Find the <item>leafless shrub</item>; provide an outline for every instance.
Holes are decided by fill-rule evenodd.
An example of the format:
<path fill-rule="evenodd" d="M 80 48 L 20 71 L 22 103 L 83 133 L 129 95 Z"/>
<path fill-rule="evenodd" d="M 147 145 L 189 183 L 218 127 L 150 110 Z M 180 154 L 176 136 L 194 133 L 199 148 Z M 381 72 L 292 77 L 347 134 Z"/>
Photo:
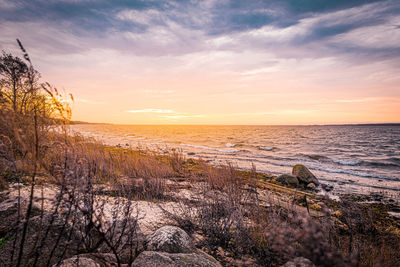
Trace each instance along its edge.
<path fill-rule="evenodd" d="M 122 260 L 131 263 L 139 251 L 137 217 L 133 212 L 128 190 L 119 189 L 113 192 L 112 197 L 101 194 L 98 185 L 126 175 L 128 169 L 122 167 L 127 158 L 119 153 L 119 160 L 115 161 L 114 154 L 106 151 L 105 147 L 97 143 L 68 136 L 66 127 L 70 116 L 70 109 L 62 99 L 56 88 L 47 83 L 38 83 L 39 75 L 33 68 L 28 55 L 19 41 L 26 62 L 9 54 L 3 53 L 0 62 L 1 87 L 0 92 L 1 113 L 0 122 L 0 168 L 2 178 L 10 180 L 10 173 L 17 178 L 17 182 L 23 181 L 29 185 L 29 200 L 21 203 L 19 198 L 15 217 L 5 218 L 14 220 L 0 226 L 8 228 L 1 232 L 0 261 L 3 266 L 49 266 L 59 263 L 66 257 L 79 253 L 102 251 L 114 253 L 119 266 Z M 42 192 L 40 209 L 34 204 L 40 183 L 43 177 L 56 184 L 58 192 L 49 210 L 44 208 L 44 197 Z M 20 184 L 17 191 L 20 195 Z"/>
<path fill-rule="evenodd" d="M 400 256 L 398 252 L 400 249 L 400 236 L 398 232 L 399 223 L 394 220 L 387 219 L 386 206 L 382 204 L 362 204 L 347 199 L 343 199 L 339 207 L 339 214 L 338 218 L 341 223 L 336 227 L 335 240 L 336 246 L 347 255 L 353 258 L 359 266 L 396 266 L 400 264 Z"/>
<path fill-rule="evenodd" d="M 185 170 L 184 165 L 186 160 L 181 150 L 172 149 L 172 151 L 169 155 L 168 160 L 169 158 L 169 163 L 173 170 L 179 175 L 184 175 L 186 172 L 186 168 Z"/>
<path fill-rule="evenodd" d="M 239 258 L 245 255 L 250 255 L 257 260 L 259 264 L 266 265 L 282 264 L 292 258 L 298 256 L 307 257 L 319 266 L 346 266 L 347 263 L 340 252 L 333 246 L 330 237 L 333 232 L 333 225 L 328 216 L 317 220 L 296 210 L 295 206 L 285 205 L 276 205 L 273 200 L 266 206 L 260 206 L 256 186 L 251 184 L 245 184 L 243 179 L 232 165 L 213 167 L 204 165 L 203 173 L 204 181 L 199 183 L 202 187 L 200 200 L 196 201 L 182 200 L 179 209 L 173 214 L 167 212 L 168 216 L 172 219 L 181 227 L 191 232 L 199 232 L 205 237 L 198 245 L 209 249 L 210 253 L 218 257 L 216 252 L 219 247 L 231 252 L 233 256 Z"/>
<path fill-rule="evenodd" d="M 178 200 L 177 206 L 172 210 L 174 211 L 169 211 L 165 209 L 161 206 L 159 206 L 167 216 L 172 220 L 176 222 L 178 227 L 184 230 L 191 235 L 197 230 L 199 230 L 199 217 L 197 208 L 199 204 L 195 201 L 190 200 L 183 198 Z"/>

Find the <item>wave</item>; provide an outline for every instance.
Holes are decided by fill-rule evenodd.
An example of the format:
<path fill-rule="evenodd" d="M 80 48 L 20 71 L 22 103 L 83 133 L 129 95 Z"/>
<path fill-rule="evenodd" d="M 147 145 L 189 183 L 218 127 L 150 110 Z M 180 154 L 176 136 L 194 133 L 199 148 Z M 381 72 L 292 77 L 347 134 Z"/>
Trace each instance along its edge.
<path fill-rule="evenodd" d="M 332 159 L 333 162 L 339 165 L 350 166 L 357 166 L 361 165 L 362 161 L 358 160 L 352 160 L 336 159 Z"/>
<path fill-rule="evenodd" d="M 350 170 L 338 169 L 322 167 L 315 167 L 317 168 L 312 168 L 312 169 L 324 172 L 346 174 L 355 176 L 367 178 L 371 178 L 387 180 L 395 181 L 399 181 L 399 179 L 382 175 L 366 173 L 358 171 Z"/>
<path fill-rule="evenodd" d="M 305 158 L 307 158 L 316 161 L 331 162 L 338 165 L 349 166 L 360 166 L 362 161 L 358 160 L 338 159 L 333 159 L 323 155 L 317 154 L 303 154 L 301 153 L 297 155 L 299 155 Z"/>
<path fill-rule="evenodd" d="M 275 151 L 280 150 L 276 147 L 270 147 L 262 146 L 258 146 L 259 151 L 260 150 L 269 151 Z"/>
<path fill-rule="evenodd" d="M 400 158 L 394 157 L 392 157 L 388 159 L 389 161 L 393 162 L 400 163 Z"/>
<path fill-rule="evenodd" d="M 191 147 L 201 149 L 215 151 L 226 153 L 233 153 L 238 152 L 241 150 L 235 149 L 224 149 L 211 147 L 200 145 L 185 144 L 181 144 L 179 145 L 184 146 Z"/>
<path fill-rule="evenodd" d="M 297 159 L 295 158 L 284 157 L 280 157 L 275 155 L 257 155 L 253 154 L 249 155 L 243 155 L 242 153 L 239 158 L 259 159 L 269 159 L 277 161 L 286 162 L 290 162 L 297 161 Z M 240 151 L 244 151 L 246 150 L 242 150 Z"/>
<path fill-rule="evenodd" d="M 393 161 L 391 162 L 375 161 L 371 161 L 352 159 L 333 159 L 323 155 L 315 154 L 298 154 L 309 159 L 319 161 L 332 162 L 337 165 L 348 166 L 359 166 L 380 167 L 400 167 L 400 160 L 398 164 L 396 161 L 397 158 L 391 158 L 386 160 L 389 161 Z"/>
<path fill-rule="evenodd" d="M 225 146 L 228 147 L 235 147 L 236 145 L 237 144 L 230 143 L 226 143 Z"/>
<path fill-rule="evenodd" d="M 313 160 L 321 161 L 322 160 L 328 160 L 330 159 L 326 156 L 317 154 L 301 154 L 301 155 Z"/>
<path fill-rule="evenodd" d="M 362 165 L 366 166 L 379 167 L 400 167 L 400 164 L 392 163 L 383 162 L 377 161 L 364 161 L 363 160 Z"/>

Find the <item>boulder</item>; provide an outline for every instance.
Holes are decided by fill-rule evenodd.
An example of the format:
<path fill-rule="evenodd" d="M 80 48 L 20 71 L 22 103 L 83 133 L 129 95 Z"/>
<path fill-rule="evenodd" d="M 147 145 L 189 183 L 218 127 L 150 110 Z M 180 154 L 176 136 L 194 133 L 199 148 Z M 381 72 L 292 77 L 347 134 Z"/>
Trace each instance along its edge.
<path fill-rule="evenodd" d="M 316 185 L 317 186 L 319 185 L 319 181 L 318 180 L 311 172 L 308 168 L 301 164 L 298 164 L 294 166 L 292 171 L 292 175 L 296 176 L 298 180 L 302 183 L 307 184 L 312 183 Z"/>
<path fill-rule="evenodd" d="M 101 265 L 95 261 L 89 258 L 83 257 L 74 256 L 74 257 L 67 259 L 62 261 L 60 265 L 55 264 L 53 267 L 59 266 L 62 267 L 73 267 L 77 266 L 84 267 L 101 267 Z"/>
<path fill-rule="evenodd" d="M 11 198 L 7 199 L 0 203 L 0 218 L 2 218 L 17 214 L 18 208 L 19 206 L 21 213 L 19 214 L 23 215 L 21 214 L 26 211 L 27 205 L 27 199 L 24 197 L 20 196 L 16 196 Z"/>
<path fill-rule="evenodd" d="M 285 185 L 289 185 L 292 186 L 297 187 L 299 186 L 299 182 L 297 178 L 298 177 L 296 177 L 292 175 L 286 174 L 282 174 L 284 175 L 280 175 L 276 180 L 281 183 Z"/>
<path fill-rule="evenodd" d="M 36 266 L 45 266 L 50 257 L 51 253 L 53 256 L 50 264 L 56 264 L 61 256 L 70 257 L 77 253 L 77 248 L 80 246 L 81 240 L 77 238 L 74 230 L 71 226 L 61 215 L 44 212 L 43 214 L 34 216 L 29 219 L 29 222 L 24 243 L 24 249 L 21 266 L 32 266 L 37 259 Z M 7 236 L 9 236 L 9 240 L 1 247 L 0 260 L 4 266 L 12 265 L 10 262 L 10 256 L 13 251 L 18 251 L 21 240 L 21 235 L 24 225 L 23 223 L 17 224 L 14 217 L 13 225 L 6 229 Z M 57 248 L 54 249 L 54 244 L 58 244 Z M 14 242 L 17 247 L 14 247 Z"/>
<path fill-rule="evenodd" d="M 218 267 L 222 266 L 213 257 L 200 250 L 196 249 L 190 236 L 186 232 L 179 228 L 174 226 L 164 226 L 156 231 L 147 238 L 146 246 L 147 250 L 141 253 L 135 260 L 132 266 L 144 266 L 148 267 L 157 266 L 170 267 L 174 266 L 183 267 L 196 266 L 201 267 L 205 266 Z"/>
<path fill-rule="evenodd" d="M 151 251 L 155 251 L 173 253 L 188 253 L 192 252 L 195 248 L 192 240 L 188 234 L 183 230 L 177 227 L 173 226 L 164 226 L 156 231 L 147 238 L 146 246 L 146 250 Z"/>
<path fill-rule="evenodd" d="M 82 254 L 74 256 L 71 258 L 66 259 L 62 261 L 60 265 L 55 264 L 53 267 L 57 266 L 64 267 L 77 267 L 75 266 L 84 267 L 107 267 L 118 266 L 117 261 L 114 255 L 113 254 L 103 253 L 92 253 L 88 254 Z"/>
<path fill-rule="evenodd" d="M 302 257 L 297 257 L 281 266 L 282 267 L 315 267 L 315 266 L 309 259 Z"/>
<path fill-rule="evenodd" d="M 151 267 L 157 267 L 161 266 L 166 267 L 222 267 L 213 257 L 201 252 L 184 254 L 185 253 L 171 253 L 152 251 L 145 251 L 140 254 L 135 260 L 132 265 L 134 267 L 144 267 L 142 266 Z"/>
<path fill-rule="evenodd" d="M 6 232 L 11 230 L 18 226 L 18 209 L 19 211 L 19 223 L 23 222 L 25 217 L 28 205 L 28 200 L 24 197 L 20 196 L 16 196 L 5 200 L 0 203 L 0 228 Z M 31 212 L 31 217 L 35 216 L 40 214 L 40 209 L 33 204 Z"/>

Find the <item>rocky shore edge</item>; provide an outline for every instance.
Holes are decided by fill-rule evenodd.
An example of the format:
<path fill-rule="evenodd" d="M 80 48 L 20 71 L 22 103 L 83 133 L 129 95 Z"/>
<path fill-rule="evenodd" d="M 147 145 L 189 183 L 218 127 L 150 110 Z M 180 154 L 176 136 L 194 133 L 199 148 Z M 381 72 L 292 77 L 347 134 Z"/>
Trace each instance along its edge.
<path fill-rule="evenodd" d="M 239 261 L 224 249 L 219 247 L 210 255 L 199 248 L 195 239 L 202 238 L 188 233 L 184 230 L 170 223 L 174 221 L 157 214 L 149 219 L 158 222 L 143 232 L 138 226 L 133 236 L 127 237 L 123 230 L 115 227 L 114 232 L 120 231 L 120 239 L 130 239 L 130 243 L 135 243 L 135 251 L 136 255 L 134 261 L 130 262 L 132 250 L 128 248 L 122 248 L 118 259 L 110 252 L 100 247 L 91 253 L 72 255 L 52 266 L 97 266 L 129 266 L 146 266 L 220 266 L 224 265 L 241 266 L 259 266 L 254 259 L 245 257 Z M 347 222 L 345 216 L 349 215 L 342 212 L 343 205 L 336 201 L 330 201 L 315 194 L 323 185 L 306 166 L 298 164 L 294 166 L 291 174 L 284 174 L 277 177 L 270 177 L 260 173 L 242 172 L 243 178 L 247 181 L 244 185 L 249 190 L 256 190 L 260 201 L 264 200 L 263 206 L 274 205 L 284 207 L 290 204 L 295 210 L 316 218 L 328 216 L 333 220 L 337 229 L 345 234 L 353 232 L 351 223 Z M 5 253 L 12 253 L 11 240 L 7 234 L 16 225 L 17 217 L 25 213 L 28 208 L 29 185 L 17 184 L 11 184 L 8 189 L 4 190 L 0 193 L 0 230 L 1 234 L 0 249 Z M 42 226 L 51 221 L 50 226 L 47 231 L 52 240 L 56 240 L 61 227 L 71 231 L 71 238 L 67 241 L 69 246 L 79 246 L 78 242 L 82 234 L 67 223 L 60 217 L 51 212 L 51 204 L 47 209 L 43 205 L 44 201 L 37 195 L 33 202 L 32 213 L 29 223 L 27 244 L 31 246 L 39 238 L 34 233 L 42 231 Z M 394 204 L 380 203 L 380 204 L 368 206 L 379 214 L 378 224 L 383 224 L 393 233 L 400 236 L 400 220 L 394 216 L 399 207 Z M 179 181 L 173 181 L 181 189 L 174 196 L 181 197 L 185 195 L 189 199 L 196 198 L 196 185 L 188 185 L 184 177 L 180 177 Z M 277 264 L 273 266 L 302 266 L 307 267 L 316 266 L 310 259 L 303 257 L 293 257 L 283 264 Z M 190 160 L 185 161 L 191 169 L 196 167 L 197 162 Z M 100 190 L 100 195 L 108 190 L 107 186 L 103 186 Z M 48 193 L 56 195 L 57 189 L 49 189 Z M 346 201 L 357 201 L 356 197 L 348 197 Z M 164 206 L 160 208 L 164 215 L 168 207 Z M 17 225 L 17 231 L 21 231 L 22 225 Z M 255 184 L 249 182 L 250 178 L 256 180 Z M 161 206 L 158 204 L 154 204 L 150 209 Z M 115 225 L 121 225 L 122 221 L 118 221 Z"/>

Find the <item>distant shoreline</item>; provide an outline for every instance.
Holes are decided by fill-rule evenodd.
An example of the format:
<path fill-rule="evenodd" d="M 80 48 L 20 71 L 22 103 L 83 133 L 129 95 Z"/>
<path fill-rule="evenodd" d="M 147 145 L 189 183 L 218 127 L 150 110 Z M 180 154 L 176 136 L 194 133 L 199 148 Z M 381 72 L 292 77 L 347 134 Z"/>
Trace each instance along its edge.
<path fill-rule="evenodd" d="M 260 127 L 264 126 L 269 127 L 302 127 L 323 126 L 400 126 L 400 122 L 392 123 L 364 123 L 332 124 L 292 124 L 294 125 L 289 124 L 285 125 L 285 124 L 278 125 L 268 124 L 248 124 L 250 125 L 242 124 L 132 124 L 116 123 L 96 122 L 74 121 L 69 122 L 71 125 L 84 124 L 93 124 L 100 125 L 98 124 L 107 125 L 121 125 L 128 126 L 126 125 L 139 126 L 241 126 L 252 127 L 250 126 Z"/>

